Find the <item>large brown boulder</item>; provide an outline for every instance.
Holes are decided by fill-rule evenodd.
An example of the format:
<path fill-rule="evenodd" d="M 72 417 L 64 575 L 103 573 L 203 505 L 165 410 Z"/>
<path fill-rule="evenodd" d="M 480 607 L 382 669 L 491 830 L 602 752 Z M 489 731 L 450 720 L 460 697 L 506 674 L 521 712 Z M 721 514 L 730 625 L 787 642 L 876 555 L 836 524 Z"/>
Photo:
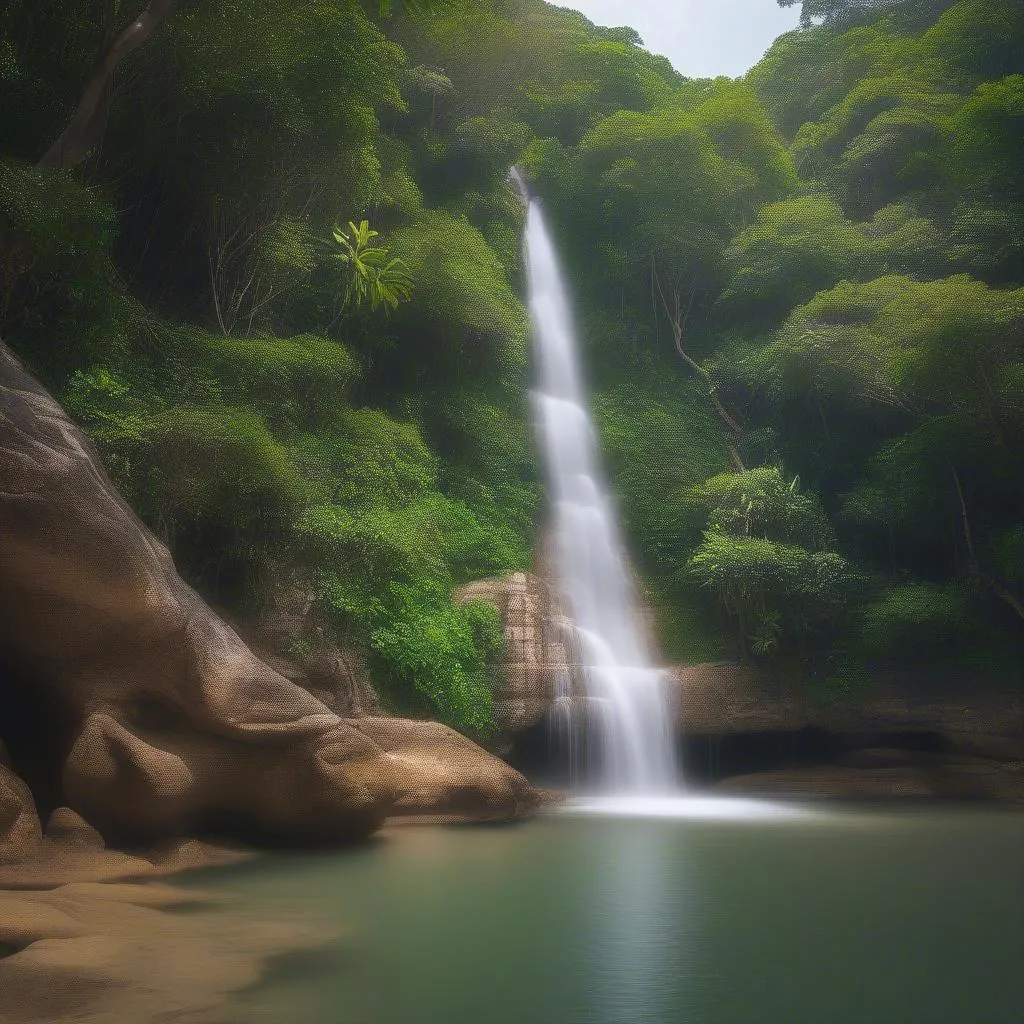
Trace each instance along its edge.
<path fill-rule="evenodd" d="M 394 811 L 399 816 L 437 816 L 477 820 L 506 820 L 520 817 L 535 810 L 540 805 L 540 797 L 523 776 L 452 729 L 435 722 L 421 722 L 390 718 L 364 717 L 349 723 L 387 752 L 393 763 L 389 777 L 398 794 Z"/>
<path fill-rule="evenodd" d="M 23 781 L 0 764 L 0 864 L 15 862 L 29 857 L 42 841 L 42 830 L 31 793 Z"/>
<path fill-rule="evenodd" d="M 136 838 L 179 833 L 214 824 L 294 839 L 365 834 L 387 813 L 391 795 L 375 781 L 388 762 L 378 747 L 347 727 L 318 700 L 257 660 L 241 640 L 178 576 L 168 550 L 145 528 L 114 488 L 88 440 L 40 385 L 0 345 L 0 648 L 11 663 L 29 667 L 39 702 L 51 711 L 63 765 L 65 802 L 108 835 Z"/>
<path fill-rule="evenodd" d="M 239 637 L 179 578 L 167 549 L 148 531 L 117 492 L 86 437 L 0 343 L 0 666 L 17 666 L 0 674 L 0 724 L 15 717 L 22 748 L 45 750 L 57 766 L 59 798 L 108 838 L 139 840 L 214 827 L 288 842 L 363 836 L 382 822 L 398 793 L 421 787 L 419 762 L 388 756 L 367 732 L 345 723 L 312 695 L 257 659 Z M 37 836 L 38 821 L 24 812 L 25 788 L 6 772 L 0 779 L 0 833 L 8 846 L 23 847 Z M 414 786 L 404 785 L 399 767 L 407 764 L 415 777 Z M 451 741 L 451 749 L 463 757 L 473 745 Z M 488 775 L 484 802 L 496 797 Z M 32 770 L 46 769 L 33 754 Z M 24 727 L 47 735 L 24 736 Z"/>

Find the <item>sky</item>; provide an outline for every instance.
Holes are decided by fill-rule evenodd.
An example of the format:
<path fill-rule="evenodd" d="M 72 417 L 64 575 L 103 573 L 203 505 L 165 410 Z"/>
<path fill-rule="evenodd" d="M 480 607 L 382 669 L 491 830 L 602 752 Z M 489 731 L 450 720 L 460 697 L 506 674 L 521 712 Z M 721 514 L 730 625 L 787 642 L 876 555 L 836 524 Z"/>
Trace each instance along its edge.
<path fill-rule="evenodd" d="M 781 9 L 774 0 L 557 0 L 562 5 L 579 11 L 595 24 L 610 26 L 629 25 L 638 31 L 649 50 L 667 56 L 679 72 L 690 77 L 740 76 L 755 64 L 777 36 L 798 25 L 800 5 Z"/>

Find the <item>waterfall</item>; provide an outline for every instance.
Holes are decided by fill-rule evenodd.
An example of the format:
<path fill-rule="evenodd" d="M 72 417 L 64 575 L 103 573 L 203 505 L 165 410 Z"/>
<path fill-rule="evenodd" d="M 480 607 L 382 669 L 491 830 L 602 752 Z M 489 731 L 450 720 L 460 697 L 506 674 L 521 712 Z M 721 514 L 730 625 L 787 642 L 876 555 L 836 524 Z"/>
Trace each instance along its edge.
<path fill-rule="evenodd" d="M 600 726 L 603 790 L 612 793 L 654 794 L 671 792 L 676 784 L 672 718 L 665 676 L 653 663 L 640 624 L 634 590 L 613 507 L 600 472 L 596 436 L 585 401 L 570 302 L 562 278 L 555 248 L 538 204 L 530 199 L 516 171 L 512 176 L 528 207 L 524 247 L 528 274 L 530 311 L 538 380 L 533 396 L 552 505 L 555 567 L 575 635 L 566 647 L 580 651 L 580 668 L 587 704 Z M 570 714 L 560 721 L 563 734 L 580 726 Z M 579 750 L 580 738 L 569 735 L 564 739 L 572 751 Z"/>

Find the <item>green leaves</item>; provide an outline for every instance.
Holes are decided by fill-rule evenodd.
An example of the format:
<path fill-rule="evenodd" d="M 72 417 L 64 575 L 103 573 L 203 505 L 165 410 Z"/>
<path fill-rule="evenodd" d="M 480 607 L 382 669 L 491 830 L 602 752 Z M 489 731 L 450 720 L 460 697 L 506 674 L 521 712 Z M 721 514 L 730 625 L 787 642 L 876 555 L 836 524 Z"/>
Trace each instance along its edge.
<path fill-rule="evenodd" d="M 768 657 L 807 643 L 809 636 L 819 640 L 834 626 L 850 595 L 855 576 L 846 559 L 830 549 L 836 541 L 817 496 L 800 491 L 798 479 L 787 480 L 778 468 L 770 467 L 739 474 L 720 474 L 689 490 L 680 505 L 692 528 L 702 532 L 701 540 L 683 571 L 712 593 L 735 624 L 741 653 Z"/>
<path fill-rule="evenodd" d="M 978 633 L 967 596 L 961 587 L 917 582 L 903 582 L 891 587 L 865 606 L 858 618 L 855 640 L 860 657 L 874 668 L 903 667 L 924 662 L 948 664 L 971 641 L 971 632 Z"/>
<path fill-rule="evenodd" d="M 393 311 L 413 293 L 413 282 L 404 261 L 391 255 L 386 247 L 370 245 L 371 241 L 380 234 L 371 228 L 365 218 L 357 225 L 350 221 L 348 233 L 336 226 L 332 235 L 342 250 L 333 257 L 345 264 L 349 271 L 345 302 L 359 308 L 368 302 L 372 311 L 382 307 Z"/>
<path fill-rule="evenodd" d="M 849 598 L 853 576 L 847 561 L 833 552 L 816 552 L 759 537 L 740 536 L 709 530 L 687 566 L 688 572 L 702 585 L 712 590 L 736 625 L 741 653 L 750 651 L 761 656 L 768 656 L 813 637 L 820 641 L 828 626 L 836 623 Z"/>
<path fill-rule="evenodd" d="M 394 232 L 391 239 L 391 249 L 401 254 L 403 264 L 414 275 L 419 287 L 408 309 L 418 318 L 420 335 L 428 327 L 448 343 L 445 347 L 449 356 L 456 354 L 462 346 L 455 339 L 490 342 L 504 364 L 506 355 L 516 362 L 523 357 L 522 347 L 526 334 L 525 310 L 510 286 L 506 269 L 481 233 L 464 217 L 455 216 L 445 211 L 423 210 L 413 223 Z M 486 374 L 494 375 L 493 362 Z M 466 373 L 466 362 L 462 360 L 462 373 Z"/>
<path fill-rule="evenodd" d="M 399 0 L 399 5 L 410 14 L 421 15 L 428 13 L 436 6 L 436 0 Z M 378 9 L 381 17 L 390 17 L 394 12 L 396 5 L 395 0 L 379 0 Z"/>
<path fill-rule="evenodd" d="M 406 73 L 406 77 L 411 84 L 420 91 L 435 99 L 452 95 L 457 91 L 451 79 L 440 69 L 428 67 L 423 64 L 409 69 Z"/>
<path fill-rule="evenodd" d="M 843 281 L 867 281 L 888 273 L 905 273 L 915 268 L 943 268 L 943 237 L 933 224 L 906 204 L 895 204 L 879 210 L 870 221 L 857 224 L 846 217 L 841 206 L 827 195 L 807 195 L 762 207 L 756 221 L 734 238 L 723 258 L 731 279 L 719 297 L 717 306 L 729 321 L 765 329 L 821 291 Z"/>

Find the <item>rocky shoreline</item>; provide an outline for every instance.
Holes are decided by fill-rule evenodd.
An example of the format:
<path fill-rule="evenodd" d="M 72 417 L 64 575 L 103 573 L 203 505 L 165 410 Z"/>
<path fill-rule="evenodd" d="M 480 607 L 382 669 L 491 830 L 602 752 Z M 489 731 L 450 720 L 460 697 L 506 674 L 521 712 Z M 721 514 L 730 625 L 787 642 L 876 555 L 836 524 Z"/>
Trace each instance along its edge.
<path fill-rule="evenodd" d="M 523 773 L 442 724 L 385 717 L 353 653 L 314 647 L 301 665 L 282 651 L 283 640 L 310 632 L 305 595 L 293 592 L 246 640 L 179 578 L 168 550 L 147 530 L 115 490 L 87 438 L 0 342 L 0 848 L 0 1020 L 7 1024 L 72 1017 L 82 1021 L 204 1020 L 225 998 L 258 980 L 263 965 L 275 954 L 324 940 L 305 923 L 257 921 L 237 910 L 153 882 L 180 871 L 235 862 L 248 854 L 189 838 L 214 832 L 245 844 L 310 845 L 359 841 L 390 822 L 470 823 L 516 821 L 559 798 L 534 787 Z M 775 680 L 731 664 L 674 669 L 680 725 L 716 766 L 703 781 L 720 792 L 847 799 L 924 797 L 1024 801 L 1024 703 L 1019 693 L 980 695 L 972 706 L 887 685 L 855 706 L 822 708 L 796 698 Z M 578 675 L 562 614 L 541 577 L 519 574 L 463 587 L 456 600 L 488 599 L 501 611 L 508 657 L 495 678 L 495 713 L 514 763 L 527 738 L 543 736 L 559 679 Z M 754 771 L 720 771 L 722 744 L 743 748 L 754 736 L 802 736 L 815 731 L 831 738 L 831 755 L 808 763 L 754 763 Z M 931 749 L 889 741 L 896 735 L 930 737 Z"/>
<path fill-rule="evenodd" d="M 266 921 L 151 883 L 180 871 L 235 862 L 247 854 L 197 841 L 195 835 L 214 833 L 244 844 L 295 845 L 353 842 L 372 834 L 390 817 L 453 815 L 472 821 L 514 820 L 533 812 L 541 798 L 522 775 L 445 725 L 372 716 L 349 706 L 346 718 L 264 662 L 179 578 L 168 550 L 148 531 L 118 494 L 86 437 L 0 342 L 0 1019 L 6 1024 L 67 1018 L 91 1022 L 200 1021 L 230 993 L 254 983 L 270 956 L 323 939 L 304 923 Z M 176 914 L 186 904 L 200 913 Z"/>

